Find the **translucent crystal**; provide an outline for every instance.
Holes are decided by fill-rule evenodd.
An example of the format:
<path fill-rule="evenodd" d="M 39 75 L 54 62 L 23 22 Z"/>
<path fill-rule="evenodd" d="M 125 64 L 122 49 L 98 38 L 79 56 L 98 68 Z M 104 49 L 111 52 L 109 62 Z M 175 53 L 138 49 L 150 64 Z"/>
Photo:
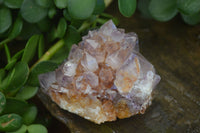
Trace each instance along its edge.
<path fill-rule="evenodd" d="M 94 87 L 93 88 L 98 86 L 99 84 L 98 76 L 92 72 L 84 72 L 83 75 L 85 82 L 86 82 L 92 86 L 90 87 Z"/>
<path fill-rule="evenodd" d="M 81 61 L 81 65 L 88 71 L 92 71 L 93 72 L 97 70 L 98 68 L 98 64 L 96 60 L 96 58 L 95 58 L 86 52 L 85 53 L 83 59 Z"/>
<path fill-rule="evenodd" d="M 64 75 L 69 76 L 74 76 L 76 73 L 77 64 L 72 60 L 70 60 L 66 62 L 63 67 L 63 71 Z"/>
<path fill-rule="evenodd" d="M 77 45 L 73 45 L 67 60 L 57 69 L 53 72 L 42 74 L 39 77 L 40 83 L 44 90 L 51 98 L 55 102 L 62 108 L 85 118 L 99 124 L 108 121 L 113 121 L 119 118 L 126 118 L 136 114 L 143 114 L 148 106 L 151 105 L 153 89 L 160 80 L 160 77 L 155 72 L 153 65 L 144 58 L 139 52 L 138 36 L 133 32 L 129 33 L 125 33 L 124 29 L 117 29 L 113 22 L 110 20 L 102 26 L 99 30 L 89 31 L 88 35 L 82 37 L 83 40 Z"/>
<path fill-rule="evenodd" d="M 76 63 L 77 62 L 82 58 L 83 54 L 83 49 L 82 51 L 79 47 L 78 49 L 78 46 L 74 44 L 73 46 L 72 44 L 71 50 L 69 54 L 68 59 L 69 60 L 73 59 Z"/>
<path fill-rule="evenodd" d="M 99 71 L 99 76 L 102 82 L 108 83 L 111 82 L 114 78 L 114 74 L 111 68 L 101 68 L 100 73 Z"/>
<path fill-rule="evenodd" d="M 111 39 L 116 42 L 121 42 L 124 37 L 125 34 L 120 32 L 121 31 L 115 30 L 117 31 L 113 31 L 111 34 Z"/>
<path fill-rule="evenodd" d="M 138 58 L 135 56 L 137 55 L 131 54 L 128 59 L 127 59 L 119 70 L 117 70 L 116 74 L 116 78 L 114 82 L 114 83 L 116 86 L 119 92 L 119 93 L 123 94 L 124 93 L 129 93 L 131 90 L 135 82 L 138 78 L 140 73 L 140 64 Z"/>
<path fill-rule="evenodd" d="M 111 54 L 107 55 L 107 57 L 105 63 L 107 64 L 114 69 L 117 69 L 121 67 L 126 59 L 128 58 L 129 54 L 131 54 L 130 49 L 121 49 Z"/>
<path fill-rule="evenodd" d="M 115 25 L 112 21 L 111 19 L 110 21 L 109 21 L 102 26 L 99 31 L 100 32 L 107 36 L 110 36 L 113 31 L 118 29 L 116 27 Z"/>

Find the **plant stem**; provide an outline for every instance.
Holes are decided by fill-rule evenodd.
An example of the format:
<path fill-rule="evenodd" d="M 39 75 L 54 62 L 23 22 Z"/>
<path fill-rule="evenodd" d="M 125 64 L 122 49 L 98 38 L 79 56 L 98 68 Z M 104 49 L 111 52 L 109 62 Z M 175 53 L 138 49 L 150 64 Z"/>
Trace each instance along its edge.
<path fill-rule="evenodd" d="M 86 21 L 84 22 L 83 23 L 79 28 L 77 31 L 80 33 L 86 29 L 92 24 Z"/>
<path fill-rule="evenodd" d="M 62 39 L 60 40 L 50 48 L 49 49 L 46 53 L 45 51 L 45 54 L 32 66 L 30 70 L 32 70 L 39 62 L 49 60 L 59 49 L 63 47 L 64 43 L 64 40 Z"/>
<path fill-rule="evenodd" d="M 0 42 L 0 49 L 4 47 L 3 43 L 4 44 L 5 44 L 11 41 L 9 38 L 6 39 Z"/>

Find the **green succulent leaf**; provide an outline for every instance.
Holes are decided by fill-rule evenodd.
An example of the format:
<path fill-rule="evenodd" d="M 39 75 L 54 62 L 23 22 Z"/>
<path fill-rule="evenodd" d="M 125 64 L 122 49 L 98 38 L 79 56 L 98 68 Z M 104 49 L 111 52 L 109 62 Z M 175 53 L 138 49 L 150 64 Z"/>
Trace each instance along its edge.
<path fill-rule="evenodd" d="M 38 87 L 32 86 L 27 86 L 29 85 L 25 86 L 22 88 L 21 89 L 17 94 L 16 97 L 18 99 L 27 100 L 31 98 L 36 95 L 37 91 L 38 91 Z"/>
<path fill-rule="evenodd" d="M 37 115 L 37 108 L 34 106 L 30 106 L 30 107 L 26 109 L 26 110 L 22 116 L 23 123 L 27 125 L 29 125 L 34 122 L 35 119 Z"/>
<path fill-rule="evenodd" d="M 22 61 L 27 63 L 34 57 L 38 43 L 38 42 L 40 38 L 40 36 L 39 35 L 35 35 L 33 36 L 29 39 L 27 43 L 22 57 Z"/>
<path fill-rule="evenodd" d="M 105 5 L 104 0 L 96 0 L 96 4 L 94 9 L 93 14 L 97 15 L 102 13 L 104 11 L 105 7 Z"/>
<path fill-rule="evenodd" d="M 7 45 L 8 44 L 4 44 L 5 51 L 7 59 L 7 62 L 10 62 L 11 58 L 10 51 Z"/>
<path fill-rule="evenodd" d="M 71 16 L 76 19 L 86 19 L 90 17 L 94 10 L 96 2 L 96 0 L 68 0 L 68 9 L 70 16 Z"/>
<path fill-rule="evenodd" d="M 152 18 L 151 14 L 150 14 L 149 10 L 148 6 L 149 7 L 150 0 L 139 0 L 138 3 L 138 8 L 144 18 Z"/>
<path fill-rule="evenodd" d="M 180 12 L 186 15 L 192 15 L 197 14 L 200 10 L 200 0 L 177 0 L 177 5 Z"/>
<path fill-rule="evenodd" d="M 44 125 L 37 124 L 33 124 L 27 127 L 28 131 L 28 133 L 47 133 L 47 131 L 46 127 L 42 126 Z"/>
<path fill-rule="evenodd" d="M 67 47 L 68 45 L 68 50 L 70 50 L 72 45 L 75 44 L 77 44 L 81 39 L 81 37 L 79 33 L 76 28 L 70 25 L 68 28 L 67 33 L 65 37 L 65 42 Z"/>
<path fill-rule="evenodd" d="M 64 16 L 66 20 L 71 21 L 72 19 L 70 15 L 69 14 L 68 10 L 66 9 L 64 9 L 63 12 L 63 16 Z"/>
<path fill-rule="evenodd" d="M 135 11 L 136 9 L 136 0 L 118 0 L 118 5 L 119 9 L 123 16 L 124 15 L 126 17 L 131 17 Z"/>
<path fill-rule="evenodd" d="M 19 35 L 22 30 L 23 24 L 23 19 L 22 21 L 21 17 L 18 17 L 15 21 L 12 29 L 8 36 L 9 39 L 13 39 Z"/>
<path fill-rule="evenodd" d="M 0 117 L 0 131 L 5 131 L 9 132 L 7 131 L 12 131 L 16 130 L 20 128 L 22 124 L 22 119 L 19 115 L 15 114 L 7 114 Z"/>
<path fill-rule="evenodd" d="M 22 40 L 27 40 L 31 38 L 31 36 L 38 34 L 41 34 L 41 32 L 37 24 L 32 24 L 25 21 L 24 21 L 22 30 L 19 36 L 19 38 L 24 39 Z"/>
<path fill-rule="evenodd" d="M 4 33 L 5 31 L 9 29 L 12 23 L 12 19 L 11 12 L 8 8 L 4 7 L 2 8 L 0 8 L 0 33 Z"/>
<path fill-rule="evenodd" d="M 37 23 L 38 28 L 39 26 L 40 31 L 45 32 L 49 31 L 49 29 L 51 29 L 52 22 L 51 21 L 48 17 L 47 17 L 43 19 L 38 22 Z"/>
<path fill-rule="evenodd" d="M 176 1 L 174 0 L 151 0 L 149 6 L 149 10 L 153 18 L 154 18 L 159 21 L 167 21 L 173 18 L 178 12 L 176 4 Z"/>
<path fill-rule="evenodd" d="M 11 60 L 5 67 L 6 70 L 11 70 L 15 65 L 17 61 L 17 59 L 11 59 Z"/>
<path fill-rule="evenodd" d="M 23 53 L 24 53 L 24 49 L 23 49 L 19 51 L 11 58 L 11 60 L 15 59 L 19 60 L 17 59 L 21 58 Z"/>
<path fill-rule="evenodd" d="M 44 52 L 44 45 L 45 47 L 44 37 L 41 35 L 39 39 L 38 46 L 38 58 L 42 57 L 42 56 Z"/>
<path fill-rule="evenodd" d="M 26 110 L 30 107 L 27 103 L 27 102 L 14 98 L 6 98 L 6 103 L 5 107 L 3 111 L 3 114 L 15 113 L 22 116 Z"/>
<path fill-rule="evenodd" d="M 67 30 L 66 36 L 64 37 L 65 41 L 65 44 L 63 48 L 59 49 L 51 59 L 51 61 L 52 61 L 58 64 L 62 63 L 64 59 L 66 59 L 68 55 L 70 49 L 73 44 L 77 44 L 81 39 L 81 37 L 76 28 L 70 25 Z"/>
<path fill-rule="evenodd" d="M 0 114 L 1 114 L 5 107 L 6 103 L 6 99 L 3 93 L 1 91 L 0 93 Z"/>
<path fill-rule="evenodd" d="M 24 0 L 23 4 L 22 2 L 21 10 L 21 14 L 24 19 L 28 22 L 30 23 L 34 23 L 38 22 L 47 16 L 48 9 L 43 7 L 36 4 L 35 0 Z"/>
<path fill-rule="evenodd" d="M 52 4 L 52 0 L 35 0 L 38 5 L 45 8 L 51 7 L 49 6 Z"/>
<path fill-rule="evenodd" d="M 0 85 L 1 83 L 4 78 L 6 74 L 6 73 L 5 69 L 0 69 Z"/>
<path fill-rule="evenodd" d="M 48 72 L 52 71 L 56 69 L 58 65 L 57 64 L 50 61 L 45 61 L 38 63 L 32 70 L 30 74 L 29 78 L 27 82 L 29 85 L 35 86 L 39 86 L 39 82 L 38 77 L 39 74 Z"/>
<path fill-rule="evenodd" d="M 51 20 L 56 14 L 56 10 L 53 6 L 53 8 L 50 8 L 48 12 L 48 15 Z"/>
<path fill-rule="evenodd" d="M 14 9 L 20 8 L 22 4 L 23 0 L 4 0 L 4 4 L 8 7 Z"/>
<path fill-rule="evenodd" d="M 11 132 L 6 132 L 9 133 L 26 133 L 27 129 L 27 126 L 26 125 L 22 125 L 18 130 Z"/>
<path fill-rule="evenodd" d="M 66 8 L 68 3 L 68 0 L 54 0 L 54 2 L 57 8 L 58 7 L 60 9 Z"/>
<path fill-rule="evenodd" d="M 9 72 L 5 78 L 1 81 L 0 88 L 1 91 L 5 90 L 11 82 L 12 79 L 15 73 L 15 69 L 13 69 L 13 70 Z"/>
<path fill-rule="evenodd" d="M 55 33 L 56 35 L 55 36 L 59 38 L 63 38 L 65 34 L 67 27 L 67 23 L 65 19 L 66 18 L 60 18 L 57 29 L 56 29 Z"/>
<path fill-rule="evenodd" d="M 182 17 L 185 22 L 190 25 L 195 25 L 199 23 L 200 21 L 200 13 L 195 13 L 197 14 L 189 15 L 181 14 Z"/>
<path fill-rule="evenodd" d="M 29 72 L 29 68 L 27 64 L 28 63 L 22 62 L 18 62 L 13 69 L 8 75 L 9 79 L 8 77 L 9 81 L 10 79 L 9 83 L 6 88 L 4 88 L 7 95 L 12 95 L 16 93 L 25 83 L 28 78 Z"/>

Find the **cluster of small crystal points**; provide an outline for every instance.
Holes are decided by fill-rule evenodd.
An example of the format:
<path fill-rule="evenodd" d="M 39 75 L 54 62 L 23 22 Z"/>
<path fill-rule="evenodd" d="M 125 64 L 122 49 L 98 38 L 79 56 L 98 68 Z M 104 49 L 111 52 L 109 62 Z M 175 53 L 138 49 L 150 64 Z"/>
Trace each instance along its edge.
<path fill-rule="evenodd" d="M 152 98 L 152 91 L 156 84 L 160 81 L 160 77 L 156 74 L 153 65 L 148 62 L 139 52 L 138 47 L 138 39 L 136 34 L 134 32 L 125 34 L 123 29 L 117 29 L 111 20 L 110 20 L 97 30 L 89 31 L 88 35 L 83 37 L 81 42 L 77 45 L 73 44 L 67 61 L 62 64 L 56 71 L 49 73 L 40 75 L 39 77 L 41 86 L 46 90 L 51 99 L 55 102 L 62 108 L 71 112 L 79 115 L 98 124 L 107 121 L 113 121 L 119 118 L 126 118 L 136 114 L 143 114 L 148 106 L 151 104 Z"/>

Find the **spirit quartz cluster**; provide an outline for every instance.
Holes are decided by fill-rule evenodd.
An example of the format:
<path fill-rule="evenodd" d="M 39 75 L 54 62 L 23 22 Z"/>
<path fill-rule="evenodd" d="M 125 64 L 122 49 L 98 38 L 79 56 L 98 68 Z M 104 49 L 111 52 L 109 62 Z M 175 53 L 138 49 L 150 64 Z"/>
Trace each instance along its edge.
<path fill-rule="evenodd" d="M 138 36 L 134 33 L 125 33 L 123 29 L 117 29 L 111 20 L 110 20 L 97 30 L 89 31 L 88 35 L 83 37 L 81 42 L 77 45 L 73 45 L 67 60 L 59 68 L 52 72 L 40 75 L 39 78 L 41 86 L 51 98 L 56 103 L 63 109 L 76 114 L 98 124 L 108 121 L 113 121 L 119 118 L 126 118 L 136 114 L 143 114 L 148 106 L 151 104 L 152 98 L 152 91 L 156 84 L 160 81 L 160 77 L 156 74 L 153 65 L 149 62 L 139 53 L 138 42 Z"/>

